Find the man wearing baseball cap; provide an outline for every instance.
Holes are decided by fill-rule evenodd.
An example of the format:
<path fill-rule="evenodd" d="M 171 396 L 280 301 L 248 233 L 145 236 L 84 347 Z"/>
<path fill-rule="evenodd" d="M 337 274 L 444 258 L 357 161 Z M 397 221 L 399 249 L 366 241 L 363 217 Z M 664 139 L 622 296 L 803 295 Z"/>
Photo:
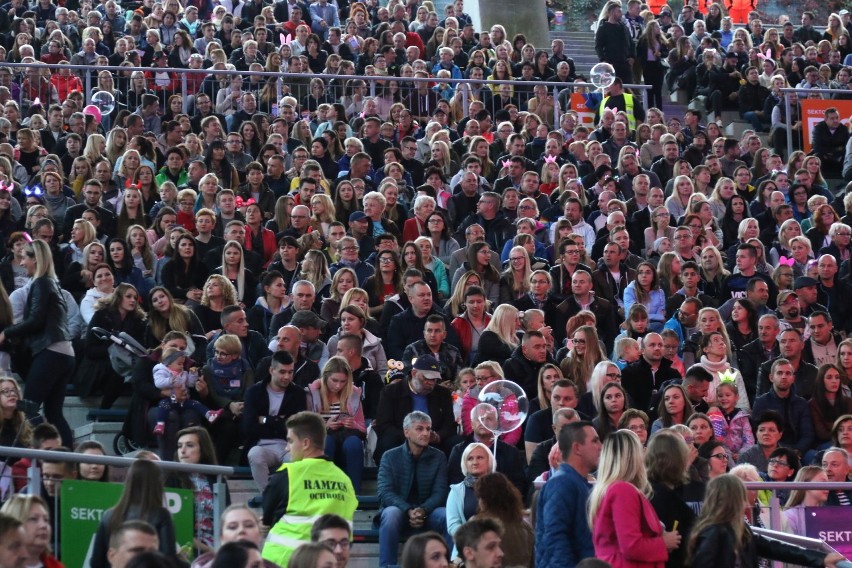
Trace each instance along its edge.
<path fill-rule="evenodd" d="M 314 312 L 310 310 L 300 310 L 295 312 L 289 324 L 301 329 L 301 344 L 300 349 L 302 356 L 306 359 L 318 364 L 321 370 L 330 357 L 327 345 L 319 339 L 323 329 L 327 323 Z"/>
<path fill-rule="evenodd" d="M 419 411 L 428 415 L 432 420 L 432 429 L 428 443 L 447 452 L 461 439 L 456 434 L 456 425 L 454 420 L 452 394 L 450 390 L 438 384 L 441 379 L 441 364 L 433 355 L 425 355 L 414 360 L 409 380 L 401 381 L 385 386 L 381 394 L 375 424 L 378 440 L 374 456 L 376 463 L 380 463 L 382 455 L 387 451 L 404 443 L 403 420 L 411 411 Z"/>
<path fill-rule="evenodd" d="M 816 279 L 806 276 L 795 278 L 793 288 L 798 297 L 800 315 L 804 318 L 809 317 L 814 311 L 826 311 L 825 307 L 818 303 L 818 287 L 819 283 Z"/>

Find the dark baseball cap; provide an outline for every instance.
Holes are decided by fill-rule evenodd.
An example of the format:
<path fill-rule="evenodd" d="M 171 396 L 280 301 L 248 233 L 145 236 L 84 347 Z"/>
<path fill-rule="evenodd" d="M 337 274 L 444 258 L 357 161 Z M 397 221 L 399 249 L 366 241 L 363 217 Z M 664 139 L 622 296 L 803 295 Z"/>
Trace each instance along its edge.
<path fill-rule="evenodd" d="M 296 327 L 300 327 L 322 329 L 326 326 L 326 322 L 311 310 L 298 310 L 293 316 L 290 323 Z"/>
<path fill-rule="evenodd" d="M 426 355 L 416 359 L 413 365 L 413 369 L 422 372 L 425 378 L 432 379 L 441 379 L 441 365 L 437 358 L 431 355 Z"/>
<path fill-rule="evenodd" d="M 793 289 L 798 290 L 802 288 L 813 286 L 818 286 L 819 282 L 811 277 L 803 276 L 795 279 Z"/>

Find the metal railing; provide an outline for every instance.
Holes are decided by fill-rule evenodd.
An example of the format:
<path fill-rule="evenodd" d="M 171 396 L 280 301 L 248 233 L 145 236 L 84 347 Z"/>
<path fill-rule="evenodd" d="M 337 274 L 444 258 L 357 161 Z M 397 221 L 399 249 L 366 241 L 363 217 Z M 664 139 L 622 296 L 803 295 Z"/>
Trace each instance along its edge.
<path fill-rule="evenodd" d="M 41 470 L 38 464 L 38 460 L 52 462 L 96 464 L 124 468 L 129 468 L 138 458 L 133 458 L 106 456 L 68 452 L 62 452 L 0 446 L 0 456 L 10 458 L 27 458 L 31 460 L 31 465 L 27 474 L 27 483 L 28 493 L 32 495 L 41 495 L 42 488 Z M 226 506 L 226 483 L 223 476 L 233 475 L 234 467 L 196 464 L 187 464 L 176 462 L 151 460 L 165 472 L 190 473 L 216 476 L 216 481 L 213 485 L 213 520 L 214 546 L 218 547 L 221 533 L 220 518 Z"/>
<path fill-rule="evenodd" d="M 559 95 L 567 88 L 587 88 L 593 91 L 599 89 L 595 84 L 582 82 L 527 81 L 511 80 L 480 80 L 427 77 L 411 77 L 326 74 L 255 71 L 174 68 L 170 67 L 100 66 L 83 65 L 64 65 L 63 68 L 69 68 L 74 72 L 79 71 L 78 75 L 84 81 L 86 102 L 90 104 L 94 85 L 92 72 L 106 70 L 114 74 L 121 72 L 176 73 L 181 81 L 180 93 L 187 93 L 189 85 L 188 76 L 201 74 L 206 77 L 212 75 L 252 77 L 250 76 L 281 78 L 276 83 L 277 102 L 282 99 L 282 87 L 290 79 L 305 79 L 322 78 L 327 83 L 332 80 L 346 81 L 351 80 L 362 80 L 370 87 L 370 97 L 376 97 L 376 86 L 387 81 L 397 81 L 406 86 L 406 91 L 410 90 L 411 86 L 420 83 L 434 84 L 439 82 L 451 84 L 455 87 L 467 85 L 497 85 L 508 84 L 514 87 L 540 85 L 546 86 L 554 99 L 554 129 L 559 129 Z M 4 63 L 0 66 L 23 70 L 38 68 L 56 69 L 56 65 L 38 63 Z M 647 109 L 647 93 L 653 86 L 641 84 L 627 84 L 624 88 L 641 93 L 643 108 Z M 461 87 L 461 107 L 464 117 L 468 115 L 469 90 Z M 189 100 L 183 96 L 183 112 L 187 113 L 189 109 Z M 514 94 L 520 100 L 519 93 Z"/>

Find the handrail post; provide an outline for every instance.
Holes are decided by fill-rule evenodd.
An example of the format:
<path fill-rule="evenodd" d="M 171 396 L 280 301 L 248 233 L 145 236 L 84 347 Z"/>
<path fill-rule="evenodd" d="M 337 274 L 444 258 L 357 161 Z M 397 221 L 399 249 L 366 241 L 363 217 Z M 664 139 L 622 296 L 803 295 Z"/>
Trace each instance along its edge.
<path fill-rule="evenodd" d="M 793 135 L 791 126 L 790 122 L 791 118 L 791 105 L 788 92 L 784 92 L 785 108 L 785 113 L 787 125 L 786 132 L 787 136 L 787 148 L 788 150 L 786 158 L 789 158 L 793 151 Z"/>
<path fill-rule="evenodd" d="M 182 96 L 182 111 L 184 114 L 188 114 L 189 108 L 189 102 L 187 96 Z M 182 93 L 187 93 L 187 74 L 181 74 L 181 85 Z"/>
<path fill-rule="evenodd" d="M 553 126 L 554 130 L 559 130 L 561 121 L 561 114 L 562 116 L 561 106 L 559 102 L 559 89 L 555 84 L 553 87 L 554 111 L 554 124 Z"/>
<path fill-rule="evenodd" d="M 463 111 L 462 113 L 464 117 L 469 117 L 469 89 L 468 84 L 457 84 L 457 89 L 460 88 L 462 89 L 462 103 Z"/>
<path fill-rule="evenodd" d="M 218 549 L 221 537 L 221 517 L 222 513 L 226 507 L 226 495 L 227 489 L 226 484 L 223 480 L 222 475 L 216 475 L 216 481 L 213 485 L 213 522 L 214 544 L 214 548 Z"/>
<path fill-rule="evenodd" d="M 31 464 L 27 471 L 28 487 L 28 491 L 30 495 L 41 495 L 41 484 L 42 486 L 41 469 L 37 464 L 37 460 L 32 459 Z"/>

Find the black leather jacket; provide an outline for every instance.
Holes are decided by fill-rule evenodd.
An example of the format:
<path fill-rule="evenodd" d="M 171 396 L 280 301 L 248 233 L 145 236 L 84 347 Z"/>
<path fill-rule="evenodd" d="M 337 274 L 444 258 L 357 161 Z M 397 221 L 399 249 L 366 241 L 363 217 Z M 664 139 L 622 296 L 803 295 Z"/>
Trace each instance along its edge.
<path fill-rule="evenodd" d="M 67 306 L 63 295 L 56 280 L 46 277 L 40 277 L 33 280 L 28 293 L 24 314 L 22 321 L 5 328 L 5 335 L 9 338 L 25 337 L 34 356 L 53 343 L 70 340 L 71 336 L 67 323 Z"/>
<path fill-rule="evenodd" d="M 805 549 L 752 533 L 744 547 L 737 551 L 734 532 L 729 525 L 713 525 L 703 530 L 697 539 L 697 545 L 692 554 L 692 568 L 717 568 L 721 566 L 735 566 L 738 552 L 740 568 L 757 568 L 759 557 L 806 566 L 823 567 L 826 554 Z"/>

